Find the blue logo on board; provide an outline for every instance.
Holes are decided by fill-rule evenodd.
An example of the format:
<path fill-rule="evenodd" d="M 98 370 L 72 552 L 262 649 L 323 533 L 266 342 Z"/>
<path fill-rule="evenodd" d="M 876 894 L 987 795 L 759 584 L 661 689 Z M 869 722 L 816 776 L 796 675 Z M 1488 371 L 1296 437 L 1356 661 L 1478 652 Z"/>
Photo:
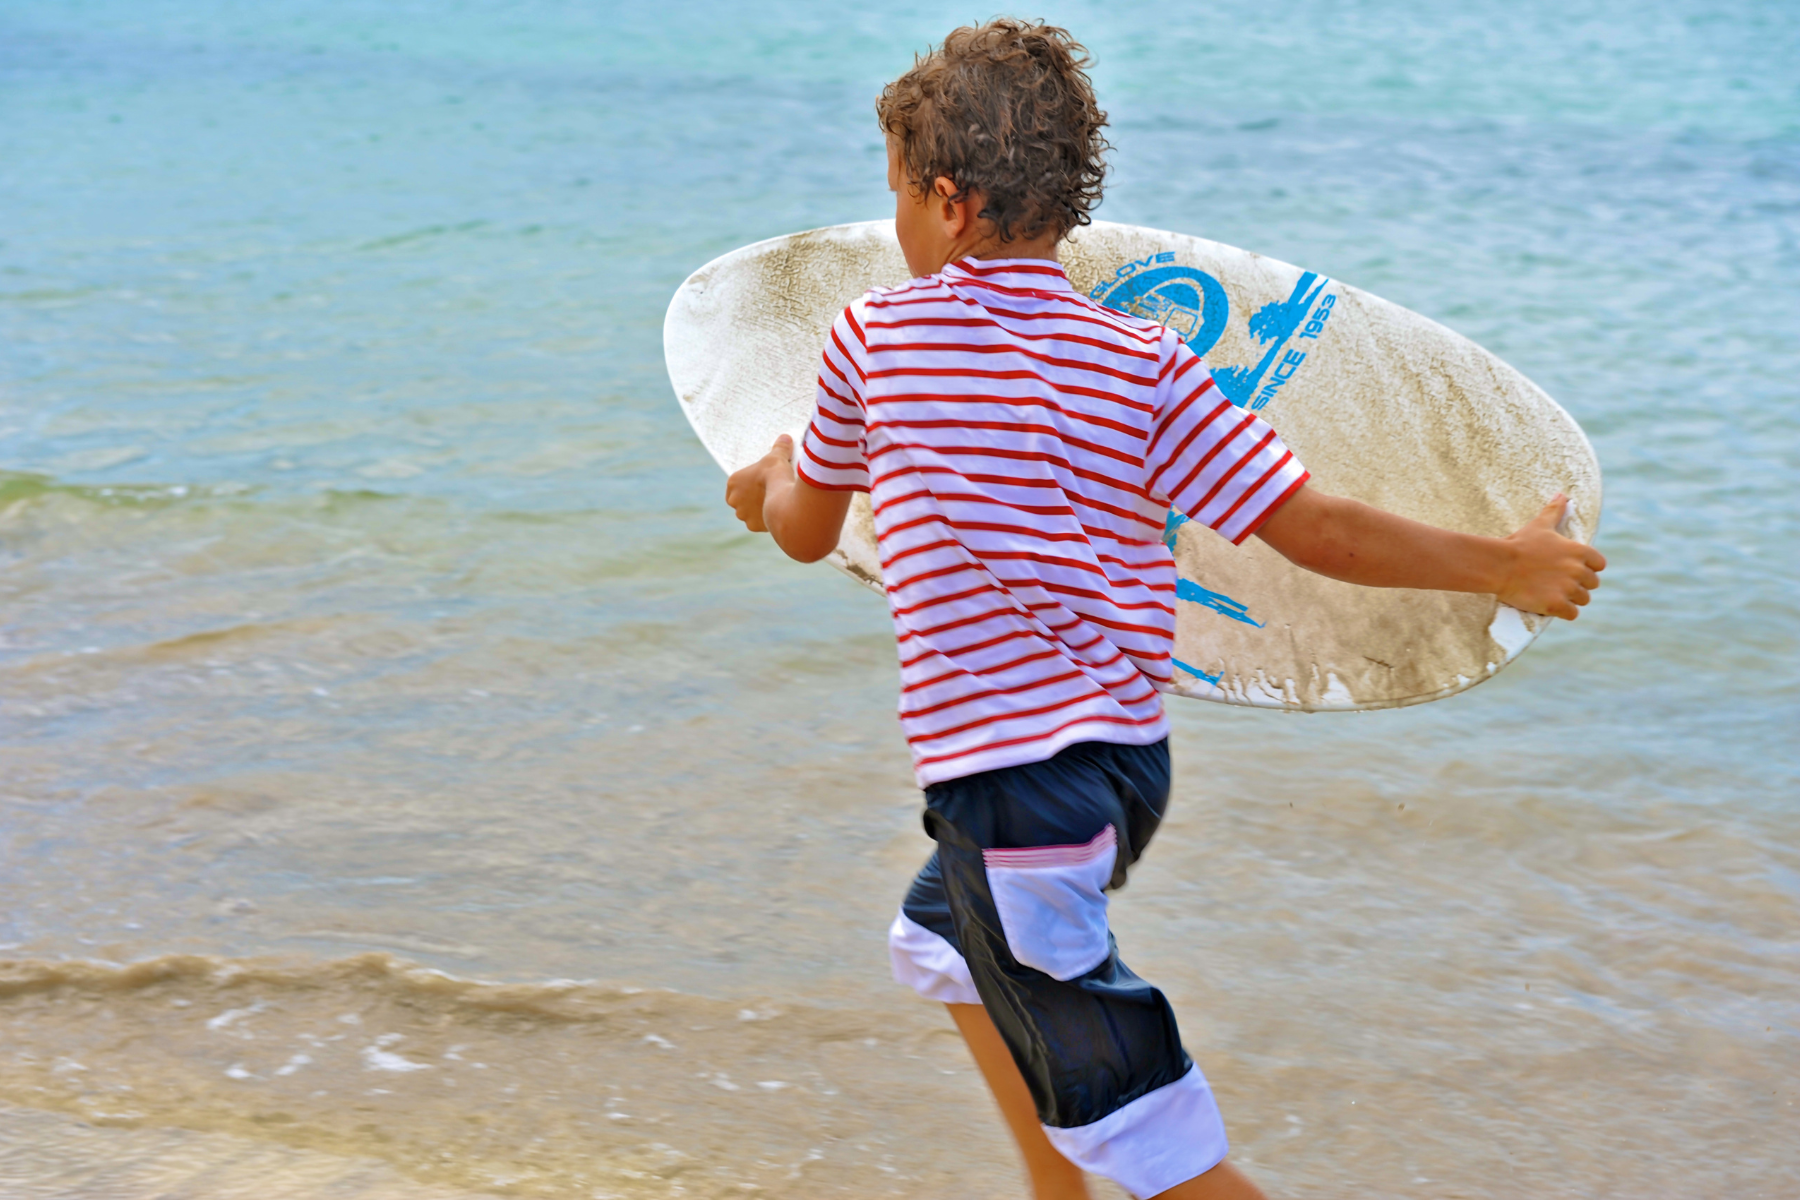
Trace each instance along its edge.
<path fill-rule="evenodd" d="M 1173 264 L 1174 253 L 1164 252 L 1118 267 L 1113 279 L 1096 287 L 1089 295 L 1103 305 L 1174 329 L 1197 354 L 1204 355 L 1224 333 L 1230 305 L 1222 285 L 1209 273 Z"/>
<path fill-rule="evenodd" d="M 1173 252 L 1162 252 L 1120 266 L 1112 278 L 1091 289 L 1090 297 L 1102 305 L 1173 328 L 1197 354 L 1206 355 L 1222 336 L 1229 318 L 1230 301 L 1221 283 L 1206 271 L 1174 264 Z M 1338 300 L 1325 290 L 1331 280 L 1312 272 L 1303 272 L 1288 299 L 1265 304 L 1247 322 L 1253 339 L 1267 347 L 1257 364 L 1216 368 L 1213 375 L 1223 395 L 1239 406 L 1257 411 L 1269 404 L 1303 364 L 1308 353 L 1297 342 L 1319 338 Z"/>

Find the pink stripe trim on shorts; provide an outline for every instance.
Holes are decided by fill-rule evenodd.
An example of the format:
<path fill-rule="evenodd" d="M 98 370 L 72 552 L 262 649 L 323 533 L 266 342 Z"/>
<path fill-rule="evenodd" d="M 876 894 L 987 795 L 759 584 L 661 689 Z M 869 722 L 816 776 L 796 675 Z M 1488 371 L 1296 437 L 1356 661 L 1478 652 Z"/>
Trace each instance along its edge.
<path fill-rule="evenodd" d="M 1033 868 L 1080 865 L 1092 861 L 1113 850 L 1118 842 L 1114 825 L 1109 824 L 1087 844 L 1012 849 L 987 849 L 983 851 L 984 865 L 988 867 L 1013 868 Z"/>

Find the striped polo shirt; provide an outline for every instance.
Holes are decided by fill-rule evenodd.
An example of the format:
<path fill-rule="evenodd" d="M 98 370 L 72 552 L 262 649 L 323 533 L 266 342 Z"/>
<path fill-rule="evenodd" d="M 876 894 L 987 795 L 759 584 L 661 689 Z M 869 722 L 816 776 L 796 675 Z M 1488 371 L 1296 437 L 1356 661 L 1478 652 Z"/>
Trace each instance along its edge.
<path fill-rule="evenodd" d="M 802 443 L 796 470 L 814 488 L 869 491 L 901 666 L 900 718 L 921 785 L 1044 759 L 1080 740 L 1150 745 L 1168 734 L 1159 691 L 1171 684 L 1177 576 L 1162 534 L 1171 508 L 1239 543 L 1308 478 L 1271 426 L 1223 397 L 1204 362 L 1171 330 L 1100 306 L 1074 290 L 1058 263 L 1039 259 L 963 260 L 900 287 L 870 291 L 835 320 L 823 358 L 815 414 Z"/>

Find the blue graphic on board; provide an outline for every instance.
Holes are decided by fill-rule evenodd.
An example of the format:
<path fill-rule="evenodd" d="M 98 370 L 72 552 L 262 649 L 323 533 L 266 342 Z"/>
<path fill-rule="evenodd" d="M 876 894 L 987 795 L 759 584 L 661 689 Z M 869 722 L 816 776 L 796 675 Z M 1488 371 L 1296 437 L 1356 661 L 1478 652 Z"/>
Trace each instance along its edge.
<path fill-rule="evenodd" d="M 1182 670 L 1198 677 L 1208 683 L 1217 686 L 1223 674 L 1209 674 L 1181 660 L 1172 658 L 1173 665 Z"/>
<path fill-rule="evenodd" d="M 1229 367 L 1214 372 L 1214 378 L 1221 390 L 1234 404 L 1256 410 L 1265 406 L 1305 360 L 1306 353 L 1298 349 L 1284 349 L 1308 317 L 1329 280 L 1310 272 L 1304 272 L 1287 301 L 1269 303 L 1257 311 L 1249 320 L 1249 330 L 1258 341 L 1270 346 L 1256 367 Z M 1321 305 L 1317 323 L 1322 326 L 1336 300 L 1331 296 L 1332 305 Z"/>
<path fill-rule="evenodd" d="M 1172 551 L 1175 545 L 1178 528 L 1190 520 L 1187 516 L 1175 510 L 1171 509 L 1168 513 L 1165 522 L 1165 529 L 1161 539 Z"/>
<path fill-rule="evenodd" d="M 1112 278 L 1091 291 L 1091 298 L 1106 306 L 1174 329 L 1197 354 L 1204 355 L 1224 333 L 1230 304 L 1222 285 L 1211 274 L 1191 268 L 1173 265 L 1174 253 L 1164 252 L 1122 265 Z"/>
<path fill-rule="evenodd" d="M 1244 604 L 1226 595 L 1210 590 L 1192 580 L 1177 578 L 1176 593 L 1178 599 L 1200 604 L 1226 617 L 1260 628 L 1264 625 L 1250 617 Z M 1163 542 L 1173 549 L 1179 527 L 1191 519 L 1175 510 L 1170 510 L 1166 518 Z M 1175 659 L 1176 665 L 1189 672 L 1216 684 L 1218 677 L 1209 675 Z"/>
<path fill-rule="evenodd" d="M 1177 599 L 1198 603 L 1220 614 L 1261 629 L 1264 625 L 1250 617 L 1244 604 L 1220 593 L 1214 592 L 1190 580 L 1183 578 L 1177 581 Z"/>
<path fill-rule="evenodd" d="M 1094 287 L 1088 295 L 1100 304 L 1175 329 L 1196 353 L 1204 356 L 1222 336 L 1229 316 L 1229 300 L 1220 282 L 1206 271 L 1175 265 L 1173 252 L 1163 252 L 1119 266 L 1113 278 Z M 1310 271 L 1301 275 L 1288 299 L 1265 305 L 1249 318 L 1248 329 L 1256 341 L 1268 347 L 1258 364 L 1218 368 L 1212 373 L 1222 393 L 1237 406 L 1257 411 L 1266 406 L 1304 363 L 1308 353 L 1296 343 L 1320 337 L 1338 299 L 1324 292 L 1331 280 Z"/>
<path fill-rule="evenodd" d="M 1090 290 L 1090 297 L 1104 306 L 1175 329 L 1196 354 L 1205 355 L 1220 340 L 1229 318 L 1230 302 L 1221 283 L 1208 272 L 1175 264 L 1173 252 L 1162 252 L 1119 266 L 1113 277 Z M 1319 339 L 1338 299 L 1325 291 L 1331 280 L 1311 271 L 1302 273 L 1287 300 L 1265 304 L 1250 317 L 1247 331 L 1266 348 L 1258 364 L 1217 368 L 1212 373 L 1222 393 L 1234 404 L 1254 411 L 1265 407 L 1306 361 L 1305 341 Z M 1177 599 L 1200 604 L 1222 616 L 1259 628 L 1264 625 L 1250 616 L 1245 604 L 1185 578 L 1177 578 Z M 1166 518 L 1163 541 L 1173 550 L 1179 528 L 1190 519 L 1171 509 Z M 1171 659 L 1175 667 L 1217 687 L 1223 674 L 1211 674 L 1179 659 Z"/>
<path fill-rule="evenodd" d="M 1200 604 L 1232 619 L 1260 628 L 1264 625 L 1250 617 L 1244 604 L 1226 595 L 1212 591 L 1193 581 L 1177 578 L 1177 598 Z M 1179 527 L 1189 522 L 1189 517 L 1171 508 L 1166 518 L 1162 541 L 1173 550 Z"/>

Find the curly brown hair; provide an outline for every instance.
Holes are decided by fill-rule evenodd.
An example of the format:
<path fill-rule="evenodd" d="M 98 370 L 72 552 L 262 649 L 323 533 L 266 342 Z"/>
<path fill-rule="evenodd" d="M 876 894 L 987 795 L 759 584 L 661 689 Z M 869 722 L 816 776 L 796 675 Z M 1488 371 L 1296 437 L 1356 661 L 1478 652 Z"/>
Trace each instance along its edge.
<path fill-rule="evenodd" d="M 1092 62 L 1085 48 L 1060 27 L 998 17 L 978 26 L 958 28 L 883 90 L 875 106 L 882 130 L 898 140 L 903 173 L 909 186 L 920 193 L 941 175 L 954 181 L 957 201 L 978 190 L 986 202 L 979 215 L 995 222 L 1002 243 L 1053 229 L 1058 239 L 1091 220 L 1090 212 L 1101 199 L 1108 143 L 1100 131 L 1107 124 L 1085 69 Z"/>

